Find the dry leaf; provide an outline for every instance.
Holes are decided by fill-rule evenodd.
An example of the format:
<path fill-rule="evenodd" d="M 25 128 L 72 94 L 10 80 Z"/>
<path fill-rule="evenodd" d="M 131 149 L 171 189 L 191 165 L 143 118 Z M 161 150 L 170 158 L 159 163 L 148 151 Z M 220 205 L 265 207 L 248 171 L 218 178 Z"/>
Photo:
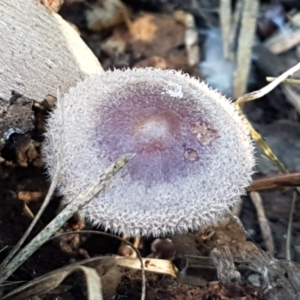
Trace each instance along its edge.
<path fill-rule="evenodd" d="M 90 30 L 95 31 L 100 31 L 104 29 L 111 28 L 117 25 L 124 23 L 130 28 L 130 23 L 129 13 L 127 7 L 119 0 L 98 0 L 94 2 L 96 3 L 90 5 L 91 9 L 86 10 L 85 14 L 87 22 L 87 26 Z"/>
<path fill-rule="evenodd" d="M 158 15 L 146 13 L 141 15 L 133 22 L 131 30 L 131 46 L 134 54 L 136 58 L 143 57 L 149 57 L 153 56 L 168 57 L 170 51 L 175 48 L 181 45 L 184 45 L 185 29 L 183 25 L 176 21 L 176 20 L 173 16 L 167 15 L 162 14 Z"/>

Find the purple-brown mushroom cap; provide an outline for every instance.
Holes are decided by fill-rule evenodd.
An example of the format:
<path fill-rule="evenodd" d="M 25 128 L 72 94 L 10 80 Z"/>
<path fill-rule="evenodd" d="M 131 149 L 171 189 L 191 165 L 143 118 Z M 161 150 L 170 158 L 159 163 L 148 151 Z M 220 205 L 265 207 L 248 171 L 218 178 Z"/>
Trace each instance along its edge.
<path fill-rule="evenodd" d="M 181 232 L 207 226 L 217 221 L 237 202 L 251 181 L 254 163 L 253 148 L 246 125 L 235 110 L 233 104 L 219 93 L 211 89 L 203 82 L 176 71 L 147 68 L 141 69 L 108 71 L 100 75 L 90 76 L 66 94 L 63 102 L 64 124 L 62 168 L 59 177 L 59 190 L 64 197 L 64 201 L 69 202 L 87 187 L 95 182 L 106 168 L 121 155 L 127 153 L 136 153 L 136 155 L 121 172 L 116 175 L 106 189 L 87 204 L 81 211 L 81 215 L 89 221 L 117 233 L 152 235 L 156 236 L 168 233 Z M 45 160 L 51 177 L 53 176 L 58 156 L 61 124 L 60 117 L 62 108 L 59 104 L 49 119 L 44 150 Z"/>

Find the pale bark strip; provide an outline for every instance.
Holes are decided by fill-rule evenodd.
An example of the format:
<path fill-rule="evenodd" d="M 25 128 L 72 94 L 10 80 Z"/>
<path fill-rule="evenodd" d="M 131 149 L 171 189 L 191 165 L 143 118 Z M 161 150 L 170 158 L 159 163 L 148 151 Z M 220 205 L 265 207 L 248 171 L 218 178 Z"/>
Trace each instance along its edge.
<path fill-rule="evenodd" d="M 232 2 L 231 0 L 221 0 L 220 3 L 220 17 L 222 36 L 223 50 L 223 54 L 225 59 L 228 60 L 230 59 L 230 50 L 229 52 L 230 46 L 230 38 L 232 22 L 232 12 L 231 8 Z"/>
<path fill-rule="evenodd" d="M 64 92 L 88 75 L 101 73 L 103 70 L 98 60 L 73 28 L 57 14 L 51 11 L 44 6 L 37 0 L 2 0 L 0 7 L 0 98 L 7 100 L 11 97 L 11 92 L 14 91 L 27 97 L 41 102 L 46 95 L 56 95 L 57 88 L 61 87 Z"/>
<path fill-rule="evenodd" d="M 241 97 L 246 91 L 248 78 L 250 70 L 251 62 L 252 49 L 255 37 L 255 34 L 257 18 L 258 9 L 259 5 L 258 0 L 244 0 L 243 12 L 242 14 L 241 29 L 239 37 L 238 45 L 237 62 L 237 67 L 234 78 L 234 84 L 233 89 L 235 98 Z"/>

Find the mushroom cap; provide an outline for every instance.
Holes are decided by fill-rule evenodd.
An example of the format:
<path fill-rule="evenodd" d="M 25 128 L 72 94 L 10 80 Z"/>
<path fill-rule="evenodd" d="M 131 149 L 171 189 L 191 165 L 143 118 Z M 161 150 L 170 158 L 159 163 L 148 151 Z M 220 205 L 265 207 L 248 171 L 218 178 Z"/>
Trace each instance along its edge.
<path fill-rule="evenodd" d="M 210 88 L 203 82 L 177 71 L 147 68 L 108 71 L 99 75 L 93 75 L 80 82 L 65 95 L 63 103 L 54 109 L 48 121 L 48 128 L 43 149 L 46 163 L 50 176 L 54 175 L 59 152 L 62 152 L 62 166 L 59 178 L 59 191 L 64 197 L 64 202 L 69 202 L 87 187 L 95 182 L 106 168 L 121 155 L 125 153 L 136 153 L 136 155 L 121 172 L 116 175 L 106 189 L 88 203 L 80 212 L 85 219 L 95 225 L 100 225 L 116 233 L 137 234 L 156 236 L 209 226 L 222 218 L 239 199 L 251 181 L 254 165 L 253 146 L 246 126 L 230 101 L 220 94 Z M 61 115 L 63 110 L 64 116 L 62 149 L 58 149 L 60 137 Z"/>

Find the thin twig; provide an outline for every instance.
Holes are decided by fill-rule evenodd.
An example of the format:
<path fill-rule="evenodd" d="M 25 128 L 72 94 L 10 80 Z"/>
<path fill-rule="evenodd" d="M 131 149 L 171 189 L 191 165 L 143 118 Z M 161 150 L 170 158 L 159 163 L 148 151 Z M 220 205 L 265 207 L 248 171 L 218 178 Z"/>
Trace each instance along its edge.
<path fill-rule="evenodd" d="M 21 250 L 17 256 L 13 258 L 11 262 L 1 271 L 0 276 L 0 284 L 4 282 L 22 263 L 26 260 L 59 229 L 83 206 L 85 205 L 92 199 L 102 190 L 106 187 L 114 175 L 122 169 L 135 155 L 129 154 L 123 155 L 105 170 L 104 172 L 94 184 L 90 186 L 74 199 L 61 211 L 59 215 L 46 226 L 30 243 Z"/>
<path fill-rule="evenodd" d="M 55 174 L 53 178 L 46 197 L 43 203 L 35 217 L 26 231 L 21 238 L 1 264 L 0 266 L 0 270 L 3 270 L 6 265 L 8 264 L 11 259 L 17 252 L 31 232 L 34 226 L 35 226 L 48 205 L 51 199 L 57 185 L 58 180 L 58 176 L 61 168 L 63 158 L 63 154 L 62 149 L 64 133 L 63 134 L 64 126 L 64 109 L 63 96 L 60 88 L 57 92 L 57 105 L 59 105 L 61 109 L 59 110 L 60 114 L 60 133 L 59 146 L 58 144 L 60 150 L 58 154 L 57 162 L 55 172 Z M 0 274 L 1 277 L 1 271 Z"/>
<path fill-rule="evenodd" d="M 250 197 L 255 207 L 257 212 L 258 220 L 260 227 L 267 251 L 273 256 L 274 254 L 275 246 L 274 248 L 274 243 L 270 226 L 263 207 L 262 199 L 259 193 L 255 192 L 250 192 Z"/>
<path fill-rule="evenodd" d="M 257 179 L 253 181 L 253 182 L 247 189 L 248 192 L 255 191 L 257 191 L 269 189 L 286 186 L 300 186 L 300 172 L 298 173 L 281 174 L 277 175 L 269 176 Z"/>
<path fill-rule="evenodd" d="M 290 211 L 288 227 L 287 231 L 286 248 L 286 258 L 287 260 L 291 260 L 291 239 L 292 231 L 293 215 L 295 207 L 295 205 L 297 198 L 297 193 L 295 192 L 294 191 L 293 196 L 292 203 Z"/>
<path fill-rule="evenodd" d="M 300 85 L 300 79 L 288 78 L 284 80 L 280 83 L 284 83 L 291 84 Z M 268 82 L 272 82 L 276 80 L 278 78 L 276 77 L 266 77 L 266 79 Z"/>
<path fill-rule="evenodd" d="M 288 70 L 281 75 L 275 80 L 263 88 L 257 91 L 252 92 L 240 97 L 235 103 L 238 105 L 246 102 L 258 99 L 264 96 L 270 92 L 281 83 L 281 82 L 289 77 L 299 70 L 300 70 L 300 63 L 298 63 L 298 64 Z"/>

